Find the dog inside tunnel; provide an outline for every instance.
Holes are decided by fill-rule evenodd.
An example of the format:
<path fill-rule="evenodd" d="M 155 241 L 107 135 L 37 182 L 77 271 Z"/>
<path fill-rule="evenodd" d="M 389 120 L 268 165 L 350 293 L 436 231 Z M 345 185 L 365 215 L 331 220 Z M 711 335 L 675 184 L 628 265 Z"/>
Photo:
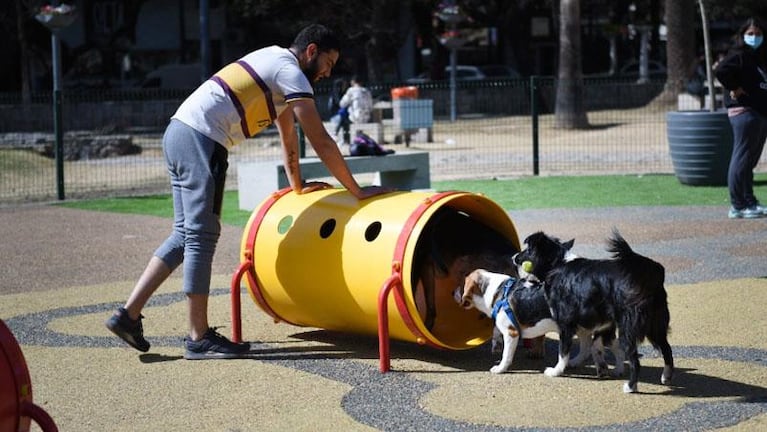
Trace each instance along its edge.
<path fill-rule="evenodd" d="M 475 269 L 480 268 L 495 272 L 516 276 L 516 268 L 513 264 L 512 258 L 519 250 L 513 239 L 508 238 L 491 226 L 468 212 L 452 206 L 446 205 L 437 210 L 426 224 L 416 244 L 412 265 L 411 285 L 421 319 L 428 330 L 436 332 L 439 327 L 439 307 L 445 297 L 450 297 L 450 293 L 458 286 L 462 285 L 465 276 Z"/>

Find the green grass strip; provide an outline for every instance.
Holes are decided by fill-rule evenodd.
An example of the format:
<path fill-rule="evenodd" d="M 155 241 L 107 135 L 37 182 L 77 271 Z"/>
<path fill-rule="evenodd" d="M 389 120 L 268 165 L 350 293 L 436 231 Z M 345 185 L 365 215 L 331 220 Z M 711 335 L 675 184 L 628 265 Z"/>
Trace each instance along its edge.
<path fill-rule="evenodd" d="M 433 182 L 432 187 L 438 191 L 453 190 L 481 193 L 507 210 L 558 208 L 589 208 L 635 206 L 727 206 L 729 202 L 727 186 L 689 186 L 681 184 L 674 175 L 626 175 L 619 176 L 531 177 L 503 180 L 465 180 Z M 151 196 L 122 198 L 111 198 L 63 202 L 63 206 L 88 210 L 151 215 L 172 218 L 172 200 L 170 195 Z M 222 213 L 222 223 L 245 227 L 252 212 L 239 210 L 237 191 L 228 191 L 225 195 Z M 755 195 L 767 198 L 767 173 L 755 174 Z"/>

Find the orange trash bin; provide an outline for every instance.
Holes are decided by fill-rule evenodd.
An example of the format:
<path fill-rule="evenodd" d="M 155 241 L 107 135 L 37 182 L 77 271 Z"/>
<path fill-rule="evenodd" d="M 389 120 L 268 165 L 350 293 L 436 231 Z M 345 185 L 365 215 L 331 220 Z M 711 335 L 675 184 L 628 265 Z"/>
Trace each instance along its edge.
<path fill-rule="evenodd" d="M 403 99 L 417 99 L 419 95 L 418 88 L 414 86 L 408 86 L 404 87 L 396 87 L 391 89 L 391 94 L 392 100 Z"/>

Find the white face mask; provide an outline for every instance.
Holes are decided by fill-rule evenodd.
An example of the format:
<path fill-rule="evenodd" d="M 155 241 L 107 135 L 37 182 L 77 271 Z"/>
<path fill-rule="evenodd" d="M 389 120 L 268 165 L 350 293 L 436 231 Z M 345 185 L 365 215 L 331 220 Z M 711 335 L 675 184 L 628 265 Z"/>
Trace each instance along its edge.
<path fill-rule="evenodd" d="M 745 44 L 750 46 L 755 49 L 759 48 L 763 41 L 763 36 L 759 35 L 760 36 L 754 35 L 744 35 L 744 42 Z"/>

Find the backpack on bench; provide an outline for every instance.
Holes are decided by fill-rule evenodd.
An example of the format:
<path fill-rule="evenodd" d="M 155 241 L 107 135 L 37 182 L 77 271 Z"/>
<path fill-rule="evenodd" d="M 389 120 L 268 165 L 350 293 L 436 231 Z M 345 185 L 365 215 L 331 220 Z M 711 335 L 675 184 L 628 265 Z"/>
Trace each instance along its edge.
<path fill-rule="evenodd" d="M 395 151 L 391 149 L 385 149 L 369 136 L 361 131 L 357 131 L 353 140 L 350 146 L 350 156 L 379 156 L 393 154 Z"/>

